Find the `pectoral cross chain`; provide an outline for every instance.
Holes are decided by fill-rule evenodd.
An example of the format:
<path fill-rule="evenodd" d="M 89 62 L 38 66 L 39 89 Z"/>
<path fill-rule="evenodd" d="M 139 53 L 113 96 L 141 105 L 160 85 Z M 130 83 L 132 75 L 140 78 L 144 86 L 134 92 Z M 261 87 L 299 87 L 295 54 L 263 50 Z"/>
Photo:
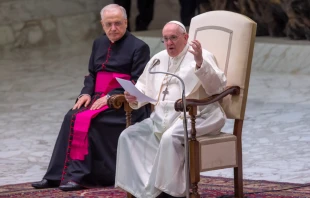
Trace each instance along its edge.
<path fill-rule="evenodd" d="M 163 101 L 164 101 L 167 94 L 169 94 L 168 87 L 166 87 L 166 88 L 162 93 L 164 94 L 162 102 Z"/>

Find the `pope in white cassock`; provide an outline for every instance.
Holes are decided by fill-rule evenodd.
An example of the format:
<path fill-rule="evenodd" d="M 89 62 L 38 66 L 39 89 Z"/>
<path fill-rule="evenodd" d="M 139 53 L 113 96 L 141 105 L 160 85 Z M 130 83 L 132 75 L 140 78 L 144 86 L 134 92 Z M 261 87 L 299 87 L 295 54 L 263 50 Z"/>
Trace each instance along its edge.
<path fill-rule="evenodd" d="M 195 40 L 188 44 L 188 35 L 183 24 L 176 21 L 170 21 L 164 27 L 162 31 L 163 39 L 166 49 L 154 55 L 147 65 L 143 73 L 137 81 L 136 86 L 141 92 L 150 97 L 157 99 L 154 110 L 149 118 L 126 129 L 122 133 L 119 138 L 117 152 L 117 162 L 115 186 L 125 190 L 138 198 L 173 197 L 184 197 L 186 192 L 184 146 L 182 145 L 184 141 L 183 114 L 174 110 L 174 104 L 177 99 L 181 98 L 182 88 L 180 81 L 173 76 L 161 74 L 151 74 L 147 71 L 152 64 L 154 60 L 159 59 L 160 63 L 153 68 L 152 71 L 167 71 L 175 74 L 181 77 L 184 81 L 186 86 L 185 91 L 186 98 L 197 99 L 201 99 L 222 92 L 226 84 L 226 78 L 224 74 L 217 66 L 214 56 L 209 52 L 202 48 L 200 42 Z M 208 134 L 218 134 L 225 123 L 226 116 L 218 102 L 198 108 L 198 115 L 196 120 L 197 136 Z M 135 97 L 125 91 L 125 97 L 133 109 L 137 109 L 146 104 L 137 102 Z M 188 130 L 190 130 L 190 124 L 188 124 Z"/>

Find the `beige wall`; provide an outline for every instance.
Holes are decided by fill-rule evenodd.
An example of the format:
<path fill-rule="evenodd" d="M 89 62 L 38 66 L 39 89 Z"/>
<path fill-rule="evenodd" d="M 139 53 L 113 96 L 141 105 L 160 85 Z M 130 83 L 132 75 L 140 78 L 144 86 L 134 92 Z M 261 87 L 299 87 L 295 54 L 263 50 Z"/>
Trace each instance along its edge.
<path fill-rule="evenodd" d="M 114 1 L 110 0 L 51 0 L 0 0 L 0 50 L 10 50 L 16 48 L 24 48 L 35 47 L 59 44 L 69 44 L 75 42 L 92 39 L 102 33 L 102 30 L 99 22 L 100 18 L 99 13 L 102 7 Z M 155 0 L 154 18 L 148 29 L 161 29 L 166 22 L 170 20 L 179 20 L 179 5 L 177 0 Z M 132 15 L 131 19 L 132 29 L 134 29 L 134 21 L 137 14 L 136 1 L 132 0 Z"/>

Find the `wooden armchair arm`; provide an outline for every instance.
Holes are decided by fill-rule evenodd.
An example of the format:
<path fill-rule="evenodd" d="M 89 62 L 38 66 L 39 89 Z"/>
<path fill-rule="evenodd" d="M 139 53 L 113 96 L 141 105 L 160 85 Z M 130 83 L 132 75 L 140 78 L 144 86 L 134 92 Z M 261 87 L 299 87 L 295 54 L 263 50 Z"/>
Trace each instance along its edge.
<path fill-rule="evenodd" d="M 130 126 L 131 124 L 131 113 L 133 109 L 129 106 L 129 104 L 126 100 L 124 95 L 122 94 L 116 94 L 114 95 L 113 95 L 108 99 L 107 104 L 109 107 L 110 108 L 119 109 L 123 106 L 126 113 L 126 128 Z"/>
<path fill-rule="evenodd" d="M 124 103 L 128 103 L 127 102 L 124 95 L 122 94 L 118 94 L 114 95 L 110 96 L 110 97 L 107 102 L 107 105 L 110 107 L 108 108 L 113 108 L 117 109 L 121 108 Z"/>
<path fill-rule="evenodd" d="M 226 96 L 230 94 L 233 95 L 238 95 L 240 92 L 240 87 L 236 86 L 232 86 L 230 87 L 226 87 L 224 91 L 222 93 L 214 95 L 211 96 L 203 99 L 198 100 L 196 99 L 186 99 L 186 110 L 188 111 L 193 108 L 191 107 L 198 106 L 207 105 L 215 102 L 220 100 Z M 175 105 L 174 106 L 176 111 L 183 111 L 183 104 L 182 99 L 178 99 L 175 103 Z"/>

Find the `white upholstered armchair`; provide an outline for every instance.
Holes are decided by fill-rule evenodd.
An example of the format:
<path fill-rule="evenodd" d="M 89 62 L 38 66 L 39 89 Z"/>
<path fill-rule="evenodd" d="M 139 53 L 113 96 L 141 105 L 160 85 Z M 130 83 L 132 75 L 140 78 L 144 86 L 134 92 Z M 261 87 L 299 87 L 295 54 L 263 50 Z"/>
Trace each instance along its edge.
<path fill-rule="evenodd" d="M 189 41 L 196 39 L 200 41 L 203 47 L 215 55 L 219 68 L 224 71 L 227 78 L 227 88 L 223 93 L 201 100 L 197 100 L 187 99 L 187 110 L 191 116 L 192 125 L 191 137 L 189 141 L 189 153 L 191 193 L 191 198 L 196 198 L 200 197 L 198 190 L 198 184 L 200 180 L 200 172 L 205 171 L 227 168 L 234 168 L 235 197 L 243 197 L 242 149 L 242 130 L 245 112 L 249 82 L 252 58 L 256 31 L 256 23 L 247 17 L 240 14 L 227 11 L 212 11 L 198 15 L 191 20 L 189 35 Z M 234 120 L 234 128 L 232 134 L 223 132 L 219 135 L 215 136 L 206 136 L 196 137 L 195 124 L 195 118 L 197 106 L 209 104 L 219 100 L 228 118 Z M 130 112 L 132 111 L 122 95 L 111 96 L 108 102 L 110 107 L 119 108 L 124 105 L 127 112 L 127 124 L 130 125 Z M 175 104 L 176 111 L 183 111 L 183 106 L 182 101 L 178 100 Z"/>

